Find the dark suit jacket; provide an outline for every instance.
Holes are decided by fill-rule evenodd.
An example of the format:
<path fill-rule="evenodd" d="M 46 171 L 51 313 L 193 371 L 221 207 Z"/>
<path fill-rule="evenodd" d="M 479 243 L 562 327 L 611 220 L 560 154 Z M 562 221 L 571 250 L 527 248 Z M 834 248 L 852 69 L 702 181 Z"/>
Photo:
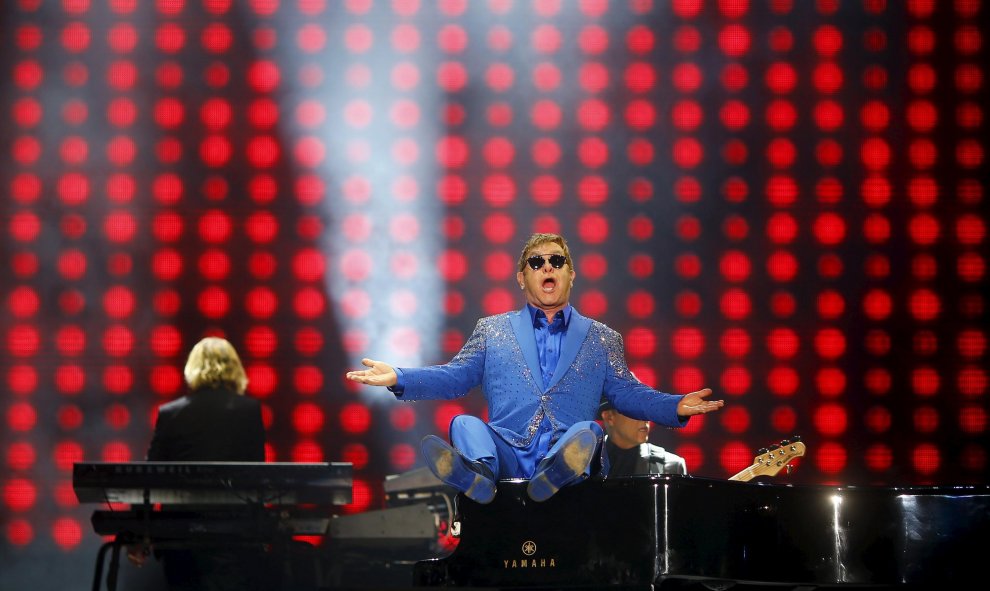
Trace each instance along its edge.
<path fill-rule="evenodd" d="M 602 446 L 609 461 L 608 477 L 622 477 L 638 475 L 661 474 L 673 474 L 688 475 L 685 458 L 658 446 L 646 442 L 636 447 L 636 457 L 635 465 L 631 466 L 627 463 L 624 467 L 618 466 L 613 462 L 617 459 L 610 455 L 614 453 L 625 454 L 635 453 L 630 450 L 621 450 L 610 444 L 607 435 Z"/>
<path fill-rule="evenodd" d="M 171 461 L 264 462 L 265 437 L 260 404 L 257 400 L 243 396 L 224 388 L 201 388 L 183 397 L 160 406 L 153 437 L 147 455 L 148 461 Z M 260 545 L 226 548 L 198 548 L 184 547 L 155 551 L 164 563 L 164 574 L 170 589 L 177 591 L 191 589 L 243 591 L 257 591 L 274 587 L 268 583 L 271 575 L 266 566 L 264 549 Z M 183 509 L 191 510 L 194 506 L 184 504 Z"/>
<path fill-rule="evenodd" d="M 148 461 L 264 461 L 265 436 L 260 403 L 255 399 L 240 395 L 231 390 L 204 388 L 160 406 L 154 433 L 147 455 Z"/>

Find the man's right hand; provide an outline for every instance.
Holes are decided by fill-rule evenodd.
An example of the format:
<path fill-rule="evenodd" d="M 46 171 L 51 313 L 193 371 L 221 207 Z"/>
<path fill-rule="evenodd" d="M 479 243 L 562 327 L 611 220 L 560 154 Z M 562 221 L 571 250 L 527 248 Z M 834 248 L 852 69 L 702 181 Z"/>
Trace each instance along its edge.
<path fill-rule="evenodd" d="M 370 369 L 365 370 L 351 371 L 346 374 L 347 379 L 368 385 L 377 386 L 384 386 L 388 387 L 393 386 L 397 383 L 397 375 L 394 369 L 389 365 L 383 362 L 370 359 L 364 358 L 361 363 Z"/>

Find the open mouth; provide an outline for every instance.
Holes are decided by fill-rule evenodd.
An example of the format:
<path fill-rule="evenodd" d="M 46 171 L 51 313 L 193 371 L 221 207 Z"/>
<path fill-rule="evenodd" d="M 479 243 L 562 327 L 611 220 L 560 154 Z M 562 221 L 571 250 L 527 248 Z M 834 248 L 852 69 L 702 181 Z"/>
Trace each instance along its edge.
<path fill-rule="evenodd" d="M 542 291 L 545 293 L 549 293 L 553 292 L 556 286 L 557 281 L 553 277 L 549 277 L 543 280 L 542 287 Z"/>

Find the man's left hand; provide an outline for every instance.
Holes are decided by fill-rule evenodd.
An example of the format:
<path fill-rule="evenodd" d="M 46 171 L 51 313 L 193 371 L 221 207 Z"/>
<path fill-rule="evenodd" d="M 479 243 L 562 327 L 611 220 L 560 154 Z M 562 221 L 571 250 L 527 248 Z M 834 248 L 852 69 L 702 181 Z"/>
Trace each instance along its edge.
<path fill-rule="evenodd" d="M 713 394 L 711 388 L 706 388 L 699 391 L 693 392 L 684 396 L 677 405 L 677 413 L 679 416 L 686 417 L 715 411 L 724 406 L 724 400 L 707 400 L 703 399 Z"/>

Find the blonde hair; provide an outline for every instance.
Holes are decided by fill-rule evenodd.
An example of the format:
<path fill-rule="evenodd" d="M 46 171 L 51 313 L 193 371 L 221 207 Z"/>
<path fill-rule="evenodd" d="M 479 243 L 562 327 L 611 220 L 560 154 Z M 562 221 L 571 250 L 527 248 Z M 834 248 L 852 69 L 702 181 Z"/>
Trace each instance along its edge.
<path fill-rule="evenodd" d="M 233 346 L 225 339 L 217 337 L 206 337 L 199 341 L 190 352 L 184 369 L 184 377 L 191 390 L 195 390 L 205 387 L 217 387 L 226 386 L 232 388 L 239 394 L 244 394 L 248 383 L 247 376 L 237 353 Z"/>
<path fill-rule="evenodd" d="M 533 233 L 523 247 L 518 260 L 518 271 L 523 272 L 527 265 L 527 255 L 536 247 L 548 243 L 553 243 L 559 245 L 563 250 L 563 254 L 573 269 L 571 258 L 568 246 L 565 239 L 561 235 L 550 233 Z"/>

